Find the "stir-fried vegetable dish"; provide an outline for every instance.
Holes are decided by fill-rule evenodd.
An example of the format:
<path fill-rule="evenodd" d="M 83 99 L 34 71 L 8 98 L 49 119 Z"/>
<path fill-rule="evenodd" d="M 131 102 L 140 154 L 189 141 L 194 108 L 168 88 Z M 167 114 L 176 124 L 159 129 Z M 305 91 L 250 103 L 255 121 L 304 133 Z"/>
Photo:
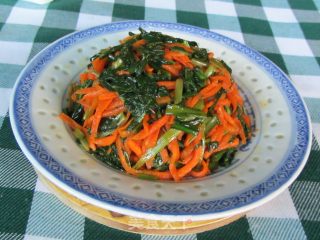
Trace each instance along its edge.
<path fill-rule="evenodd" d="M 246 143 L 251 138 L 251 125 L 249 116 L 245 112 L 243 99 L 240 95 L 238 88 L 231 75 L 231 70 L 224 61 L 214 57 L 214 53 L 199 47 L 196 42 L 173 37 L 157 32 L 149 32 L 141 29 L 139 34 L 129 33 L 129 36 L 120 41 L 119 45 L 100 50 L 100 52 L 92 57 L 86 70 L 80 74 L 80 81 L 72 84 L 70 91 L 68 105 L 60 115 L 61 119 L 70 127 L 77 141 L 81 147 L 109 166 L 141 178 L 154 179 L 164 179 L 178 181 L 189 177 L 200 178 L 215 172 L 218 168 L 230 165 L 239 146 Z"/>

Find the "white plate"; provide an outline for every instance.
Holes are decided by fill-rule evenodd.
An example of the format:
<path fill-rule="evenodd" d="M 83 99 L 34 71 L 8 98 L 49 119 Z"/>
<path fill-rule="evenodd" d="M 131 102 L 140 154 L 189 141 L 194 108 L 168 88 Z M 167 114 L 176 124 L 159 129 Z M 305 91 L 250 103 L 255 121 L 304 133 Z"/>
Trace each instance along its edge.
<path fill-rule="evenodd" d="M 21 148 L 35 168 L 55 184 L 66 191 L 87 202 L 123 214 L 151 219 L 173 221 L 214 219 L 240 213 L 261 205 L 276 196 L 293 182 L 305 164 L 310 151 L 311 141 L 311 127 L 309 115 L 302 99 L 295 88 L 285 74 L 269 60 L 254 50 L 224 36 L 199 28 L 180 24 L 144 21 L 130 21 L 108 24 L 73 33 L 58 40 L 43 50 L 29 62 L 20 75 L 16 83 L 10 109 L 10 117 L 15 136 Z M 201 46 L 213 51 L 216 57 L 222 58 L 233 70 L 233 76 L 239 85 L 245 99 L 246 108 L 253 119 L 255 135 L 250 143 L 240 149 L 232 166 L 212 176 L 178 183 L 170 182 L 157 182 L 138 179 L 106 167 L 81 150 L 74 141 L 64 125 L 57 117 L 61 110 L 63 96 L 70 81 L 78 76 L 79 72 L 85 68 L 89 58 L 100 49 L 117 44 L 130 31 L 136 32 L 140 26 L 147 30 L 155 30 L 178 37 L 196 41 Z"/>

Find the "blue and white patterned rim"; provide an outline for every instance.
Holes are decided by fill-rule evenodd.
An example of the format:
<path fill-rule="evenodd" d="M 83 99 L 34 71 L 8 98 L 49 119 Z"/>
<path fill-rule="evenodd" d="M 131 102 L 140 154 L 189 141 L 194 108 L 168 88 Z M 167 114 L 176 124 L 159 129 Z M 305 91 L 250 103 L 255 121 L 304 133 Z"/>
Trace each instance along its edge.
<path fill-rule="evenodd" d="M 200 28 L 182 24 L 157 22 L 153 21 L 129 21 L 108 24 L 73 33 L 60 39 L 38 54 L 26 67 L 17 81 L 12 99 L 10 112 L 11 122 L 18 142 L 28 157 L 36 161 L 56 179 L 72 189 L 98 201 L 115 207 L 148 214 L 165 215 L 200 215 L 227 212 L 252 205 L 258 201 L 271 195 L 284 186 L 288 186 L 295 178 L 302 168 L 310 151 L 311 139 L 310 119 L 303 101 L 295 88 L 285 74 L 269 60 L 254 50 L 238 42 L 213 32 Z M 30 94 L 35 80 L 46 64 L 58 54 L 80 41 L 104 34 L 124 30 L 136 29 L 139 27 L 165 29 L 188 33 L 219 42 L 224 44 L 255 62 L 271 76 L 281 89 L 291 108 L 296 121 L 296 142 L 286 159 L 273 175 L 261 183 L 242 193 L 223 199 L 209 201 L 185 203 L 160 202 L 128 197 L 102 189 L 86 182 L 69 171 L 51 157 L 41 144 L 33 128 L 30 113 Z"/>

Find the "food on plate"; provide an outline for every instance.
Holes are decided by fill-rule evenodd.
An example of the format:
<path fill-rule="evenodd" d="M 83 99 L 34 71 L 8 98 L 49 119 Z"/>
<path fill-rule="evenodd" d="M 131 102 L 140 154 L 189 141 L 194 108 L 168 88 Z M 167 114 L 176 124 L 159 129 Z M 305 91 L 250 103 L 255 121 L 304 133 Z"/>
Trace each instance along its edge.
<path fill-rule="evenodd" d="M 244 108 L 244 101 L 239 92 L 237 85 L 231 75 L 231 70 L 224 61 L 215 58 L 213 53 L 199 47 L 196 42 L 173 37 L 157 32 L 148 32 L 141 29 L 139 34 L 130 33 L 127 37 L 120 41 L 119 45 L 103 49 L 91 58 L 88 67 L 80 76 L 79 82 L 73 83 L 70 89 L 70 98 L 66 107 L 60 117 L 72 130 L 74 136 L 81 147 L 109 166 L 141 178 L 179 181 L 186 178 L 200 178 L 216 172 L 218 168 L 230 165 L 239 146 L 246 143 L 251 137 L 251 126 L 250 119 Z"/>

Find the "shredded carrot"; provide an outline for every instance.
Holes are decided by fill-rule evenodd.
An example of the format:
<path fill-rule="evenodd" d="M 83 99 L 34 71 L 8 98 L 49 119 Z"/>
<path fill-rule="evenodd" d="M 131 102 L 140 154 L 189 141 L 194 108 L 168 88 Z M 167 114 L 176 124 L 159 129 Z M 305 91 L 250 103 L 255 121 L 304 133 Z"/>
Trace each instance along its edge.
<path fill-rule="evenodd" d="M 164 58 L 168 60 L 174 60 L 179 63 L 188 68 L 193 69 L 194 66 L 193 66 L 192 62 L 188 56 L 182 53 L 173 51 L 169 51 L 165 53 Z"/>
<path fill-rule="evenodd" d="M 249 116 L 248 115 L 244 115 L 243 118 L 248 128 L 250 128 L 251 124 L 251 121 Z"/>
<path fill-rule="evenodd" d="M 119 76 L 126 75 L 130 75 L 130 72 L 127 70 L 120 70 L 116 72 L 118 76 L 119 74 Z"/>
<path fill-rule="evenodd" d="M 89 147 L 93 150 L 97 149 L 96 148 L 94 141 L 95 138 L 97 133 L 99 124 L 102 117 L 102 114 L 105 109 L 109 106 L 112 101 L 112 99 L 108 99 L 110 100 L 101 101 L 98 105 L 94 116 L 91 128 L 91 132 L 89 138 Z"/>
<path fill-rule="evenodd" d="M 84 133 L 86 134 L 86 129 L 79 124 L 74 120 L 66 114 L 64 113 L 60 113 L 59 118 L 62 120 L 73 129 L 79 129 Z"/>
<path fill-rule="evenodd" d="M 203 107 L 203 112 L 208 113 L 209 109 L 215 102 L 216 101 L 212 100 L 207 102 L 206 101 L 204 108 Z"/>
<path fill-rule="evenodd" d="M 189 162 L 179 169 L 178 169 L 177 173 L 179 178 L 182 178 L 192 171 L 193 168 L 202 160 L 201 157 L 201 153 L 203 150 L 201 146 L 195 150 L 192 158 Z"/>
<path fill-rule="evenodd" d="M 133 152 L 139 157 L 142 155 L 141 145 L 140 147 L 134 140 L 130 139 L 126 140 L 128 141 L 127 144 L 128 142 L 128 146 L 132 151 Z"/>
<path fill-rule="evenodd" d="M 170 160 L 168 152 L 166 148 L 165 148 L 160 151 L 160 155 L 164 163 L 171 161 Z"/>
<path fill-rule="evenodd" d="M 92 62 L 93 68 L 96 72 L 101 73 L 103 71 L 107 61 L 105 60 L 107 59 L 101 59 L 99 57 L 95 58 Z"/>
<path fill-rule="evenodd" d="M 157 84 L 158 86 L 162 86 L 168 89 L 168 90 L 172 90 L 176 88 L 176 81 L 158 81 Z"/>
<path fill-rule="evenodd" d="M 187 156 L 183 158 L 183 156 L 181 159 L 183 164 L 186 164 L 192 159 L 193 155 L 194 154 L 192 154 L 194 150 L 193 149 L 189 149 L 191 150 L 190 155 L 187 155 Z"/>
<path fill-rule="evenodd" d="M 135 42 L 132 44 L 133 48 L 138 48 L 146 44 L 146 40 L 144 39 L 140 39 L 142 40 L 139 40 Z"/>
<path fill-rule="evenodd" d="M 127 172 L 133 175 L 137 175 L 137 171 L 129 166 L 126 159 L 122 149 L 123 149 L 123 145 L 120 137 L 119 136 L 116 140 L 116 146 L 118 155 L 122 166 L 125 170 Z"/>
<path fill-rule="evenodd" d="M 151 74 L 153 73 L 154 69 L 155 68 L 153 68 L 148 64 L 146 64 L 144 69 L 146 73 Z"/>
<path fill-rule="evenodd" d="M 154 133 L 150 134 L 145 140 L 144 144 L 146 148 L 147 149 L 151 148 L 155 146 L 157 142 L 160 130 L 161 129 L 157 129 Z"/>
<path fill-rule="evenodd" d="M 222 145 L 220 145 L 217 149 L 213 150 L 211 150 L 205 151 L 204 156 L 205 159 L 208 159 L 213 153 L 221 151 L 228 148 L 232 148 L 238 146 L 239 144 L 239 140 L 237 137 L 235 140 L 230 143 Z"/>
<path fill-rule="evenodd" d="M 193 108 L 198 102 L 201 98 L 201 96 L 202 95 L 198 94 L 194 96 L 189 98 L 186 102 L 186 106 L 190 108 Z"/>
<path fill-rule="evenodd" d="M 116 130 L 113 134 L 106 137 L 95 139 L 94 143 L 99 146 L 105 147 L 103 146 L 109 146 L 113 144 L 116 140 L 118 133 L 117 135 L 117 131 Z"/>
<path fill-rule="evenodd" d="M 94 117 L 92 114 L 90 117 L 85 120 L 83 126 L 84 128 L 88 128 L 91 127 L 92 122 Z"/>
<path fill-rule="evenodd" d="M 104 111 L 102 115 L 104 117 L 111 117 L 116 116 L 121 113 L 125 110 L 125 106 L 122 106 L 108 110 Z"/>
<path fill-rule="evenodd" d="M 194 149 L 195 148 L 190 147 L 190 148 L 185 147 L 181 153 L 181 158 L 183 161 L 184 163 L 185 161 L 188 157 L 190 157 L 191 154 Z"/>
<path fill-rule="evenodd" d="M 170 64 L 172 65 L 167 64 L 163 64 L 162 67 L 164 69 L 174 76 L 177 77 L 180 73 L 181 69 L 182 71 L 182 66 L 178 63 L 174 63 L 176 64 Z"/>
<path fill-rule="evenodd" d="M 140 140 L 145 139 L 148 135 L 153 133 L 158 129 L 159 129 L 166 124 L 166 123 L 169 119 L 169 116 L 167 115 L 165 115 L 153 123 L 151 125 L 149 131 L 145 131 L 143 130 L 138 133 L 131 138 L 135 140 Z"/>
<path fill-rule="evenodd" d="M 202 169 L 199 171 L 191 171 L 191 176 L 198 178 L 203 177 L 209 174 L 210 171 L 208 166 L 208 162 L 204 160 L 201 163 Z"/>
<path fill-rule="evenodd" d="M 156 102 L 160 105 L 169 104 L 171 102 L 171 98 L 168 96 L 164 96 L 162 97 L 158 97 L 156 98 Z"/>
<path fill-rule="evenodd" d="M 97 79 L 97 75 L 96 74 L 92 72 L 88 72 L 87 75 L 88 80 L 96 80 Z"/>
<path fill-rule="evenodd" d="M 193 51 L 193 49 L 181 43 L 168 43 L 164 45 L 171 48 L 172 47 L 178 47 L 182 48 L 186 51 L 190 53 L 194 52 Z"/>
<path fill-rule="evenodd" d="M 88 73 L 86 72 L 82 73 L 80 75 L 80 82 L 83 83 L 84 83 L 84 80 L 85 82 L 88 78 Z"/>
<path fill-rule="evenodd" d="M 239 130 L 239 134 L 241 139 L 241 144 L 246 144 L 246 137 L 244 131 L 244 130 L 239 119 L 235 118 L 234 120 L 237 125 Z"/>
<path fill-rule="evenodd" d="M 171 156 L 169 166 L 169 170 L 172 176 L 175 181 L 179 181 L 180 179 L 178 172 L 175 165 L 176 161 L 180 158 L 180 152 L 179 145 L 177 140 L 173 140 L 173 141 L 169 143 L 168 147 L 171 152 L 172 155 Z"/>

